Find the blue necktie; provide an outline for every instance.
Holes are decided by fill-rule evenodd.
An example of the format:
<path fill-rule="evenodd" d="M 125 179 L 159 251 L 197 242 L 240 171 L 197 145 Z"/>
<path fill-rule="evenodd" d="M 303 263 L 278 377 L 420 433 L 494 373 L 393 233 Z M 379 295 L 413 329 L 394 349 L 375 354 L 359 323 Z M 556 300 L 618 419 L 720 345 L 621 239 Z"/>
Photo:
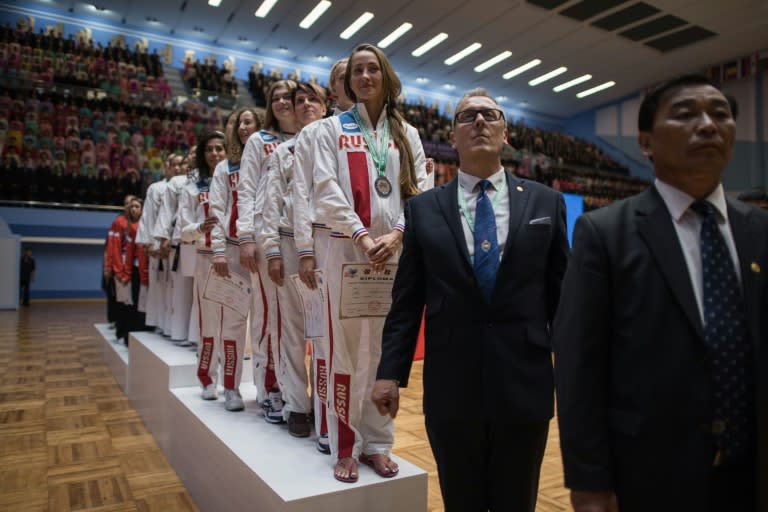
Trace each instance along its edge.
<path fill-rule="evenodd" d="M 495 215 L 486 190 L 492 185 L 488 180 L 481 180 L 478 184 L 480 191 L 478 195 L 476 205 L 474 233 L 474 271 L 479 286 L 486 299 L 490 301 L 495 284 L 496 276 L 499 265 L 499 250 L 497 238 Z"/>
<path fill-rule="evenodd" d="M 753 450 L 755 415 L 753 362 L 753 351 L 748 335 L 743 297 L 731 254 L 717 225 L 713 204 L 705 201 L 697 201 L 691 207 L 702 219 L 700 237 L 703 278 L 703 300 L 705 323 L 704 330 L 705 340 L 710 349 L 714 414 L 713 431 L 724 462 L 743 461 Z"/>

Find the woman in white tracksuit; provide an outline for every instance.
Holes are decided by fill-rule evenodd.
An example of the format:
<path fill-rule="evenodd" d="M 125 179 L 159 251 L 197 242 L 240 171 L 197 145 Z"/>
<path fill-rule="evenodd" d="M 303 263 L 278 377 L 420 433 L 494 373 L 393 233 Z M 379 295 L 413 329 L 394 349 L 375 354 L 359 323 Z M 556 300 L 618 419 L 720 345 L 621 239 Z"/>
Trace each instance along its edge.
<path fill-rule="evenodd" d="M 271 338 L 278 348 L 277 361 L 277 377 L 285 404 L 283 408 L 283 417 L 288 423 L 289 433 L 296 437 L 308 437 L 311 433 L 310 415 L 311 403 L 307 392 L 308 382 L 306 363 L 306 339 L 304 327 L 302 303 L 297 291 L 287 277 L 298 273 L 298 256 L 293 234 L 293 214 L 292 191 L 294 180 L 294 158 L 296 137 L 279 146 L 272 157 L 266 182 L 263 218 L 260 241 L 267 264 L 269 277 L 276 287 L 269 301 L 270 310 L 278 313 L 280 321 L 271 323 Z M 325 91 L 315 84 L 299 83 L 294 93 L 293 103 L 298 125 L 301 129 L 320 119 L 326 114 Z"/>
<path fill-rule="evenodd" d="M 382 478 L 397 475 L 398 467 L 389 457 L 394 429 L 391 417 L 380 415 L 369 398 L 380 356 L 384 316 L 341 318 L 340 308 L 342 265 L 346 263 L 368 263 L 373 273 L 383 271 L 385 264 L 397 262 L 404 226 L 403 206 L 406 199 L 419 193 L 426 181 L 424 152 L 416 130 L 405 122 L 396 109 L 396 100 L 401 91 L 400 81 L 383 52 L 372 45 L 359 45 L 350 56 L 345 75 L 345 91 L 356 103 L 351 109 L 318 127 L 315 142 L 316 154 L 314 170 L 318 218 L 324 220 L 332 229 L 326 264 L 330 312 L 328 337 L 332 356 L 329 383 L 328 423 L 332 455 L 335 462 L 334 477 L 344 483 L 358 480 L 357 461 L 370 465 Z"/>
<path fill-rule="evenodd" d="M 198 345 L 198 362 L 197 375 L 203 389 L 201 398 L 214 401 L 217 397 L 216 385 L 221 341 L 221 305 L 202 298 L 211 263 L 212 248 L 211 241 L 211 231 L 218 220 L 210 210 L 209 192 L 212 172 L 215 167 L 225 156 L 225 135 L 220 132 L 210 132 L 203 135 L 198 142 L 196 160 L 198 164 L 197 180 L 188 182 L 182 189 L 179 204 L 180 213 L 179 218 L 182 242 L 195 242 L 197 252 L 194 291 L 197 299 L 201 341 Z"/>
<path fill-rule="evenodd" d="M 306 127 L 297 135 L 294 151 L 294 177 L 292 191 L 294 238 L 299 257 L 298 270 L 299 277 L 311 289 L 317 289 L 315 271 L 321 269 L 324 273 L 330 232 L 330 228 L 317 218 L 313 170 L 315 153 L 314 147 L 315 133 L 319 126 L 331 121 L 324 119 Z M 329 346 L 327 336 L 312 339 L 313 398 L 315 417 L 315 428 L 317 435 L 317 449 L 323 453 L 330 454 L 327 421 L 327 393 L 328 385 L 327 372 L 329 364 Z M 340 115 L 354 104 L 347 96 L 344 87 L 344 80 L 347 64 L 347 57 L 336 61 L 330 72 L 329 85 L 336 103 L 334 110 L 334 116 Z M 327 325 L 324 329 L 327 335 Z"/>
<path fill-rule="evenodd" d="M 211 232 L 211 243 L 213 254 L 211 261 L 215 272 L 222 277 L 239 277 L 250 286 L 248 271 L 242 268 L 239 261 L 239 244 L 237 240 L 236 229 L 240 160 L 243 148 L 250 135 L 260 127 L 257 112 L 251 107 L 245 107 L 231 114 L 226 127 L 227 145 L 227 158 L 217 164 L 212 179 L 209 197 L 212 215 L 218 219 Z M 242 374 L 248 315 L 243 316 L 236 310 L 220 305 L 222 318 L 220 329 L 225 403 L 225 409 L 231 411 L 240 411 L 245 408 L 239 389 Z M 252 299 L 244 309 L 250 311 Z"/>
<path fill-rule="evenodd" d="M 256 238 L 261 229 L 267 169 L 270 156 L 279 145 L 295 135 L 296 123 L 291 96 L 297 85 L 292 80 L 280 80 L 270 86 L 267 96 L 265 127 L 250 136 L 244 147 L 240 163 L 240 173 L 238 187 L 238 218 L 236 223 L 241 265 L 251 273 L 252 287 L 255 298 L 252 311 L 251 326 L 254 383 L 257 388 L 257 400 L 264 408 L 266 421 L 273 423 L 283 423 L 282 398 L 274 369 L 276 347 L 272 346 L 269 330 L 270 322 L 278 321 L 275 312 L 269 311 L 267 299 L 274 290 L 274 286 L 267 276 L 266 260 L 261 256 Z"/>

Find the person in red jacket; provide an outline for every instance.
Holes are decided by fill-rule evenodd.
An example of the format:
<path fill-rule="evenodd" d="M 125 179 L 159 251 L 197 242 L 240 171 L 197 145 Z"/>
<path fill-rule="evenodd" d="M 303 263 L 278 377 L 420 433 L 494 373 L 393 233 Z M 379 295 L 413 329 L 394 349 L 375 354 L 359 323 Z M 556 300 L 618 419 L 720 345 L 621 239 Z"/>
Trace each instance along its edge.
<path fill-rule="evenodd" d="M 123 233 L 127 225 L 127 218 L 131 202 L 136 196 L 129 195 L 124 198 L 124 211 L 115 218 L 111 224 L 105 243 L 103 263 L 103 271 L 102 286 L 107 296 L 107 318 L 111 327 L 116 328 L 120 317 L 121 307 L 116 297 L 115 276 L 115 267 L 119 270 L 122 266 L 122 259 L 120 237 L 120 233 Z"/>
<path fill-rule="evenodd" d="M 135 198 L 130 201 L 128 216 L 129 222 L 125 239 L 126 244 L 124 261 L 119 278 L 125 284 L 130 286 L 130 304 L 126 304 L 125 315 L 126 333 L 146 329 L 145 320 L 145 314 L 140 306 L 141 288 L 142 284 L 146 287 L 148 283 L 148 265 L 143 246 L 136 243 L 136 236 L 143 205 L 142 199 Z"/>

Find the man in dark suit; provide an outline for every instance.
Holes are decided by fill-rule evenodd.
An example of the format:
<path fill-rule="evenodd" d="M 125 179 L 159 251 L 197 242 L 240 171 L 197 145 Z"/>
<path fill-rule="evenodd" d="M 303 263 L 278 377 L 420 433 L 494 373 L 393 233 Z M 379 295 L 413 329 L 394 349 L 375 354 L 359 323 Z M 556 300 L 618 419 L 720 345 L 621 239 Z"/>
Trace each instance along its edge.
<path fill-rule="evenodd" d="M 620 510 L 649 512 L 714 511 L 751 512 L 768 510 L 768 484 L 768 430 L 766 317 L 768 299 L 768 225 L 768 212 L 726 198 L 719 178 L 731 157 L 736 127 L 727 98 L 704 77 L 690 74 L 661 84 L 647 94 L 639 110 L 639 140 L 642 151 L 653 161 L 656 181 L 646 192 L 582 216 L 575 227 L 574 245 L 553 330 L 558 411 L 566 486 L 571 489 L 571 499 L 576 512 Z"/>
<path fill-rule="evenodd" d="M 553 375 L 549 331 L 558 301 L 568 253 L 564 203 L 561 194 L 540 184 L 519 179 L 505 172 L 499 158 L 507 136 L 506 121 L 498 105 L 482 88 L 466 93 L 458 104 L 451 139 L 459 155 L 460 169 L 457 177 L 449 183 L 415 197 L 407 203 L 403 249 L 393 289 L 393 303 L 384 327 L 382 355 L 372 396 L 381 414 L 397 415 L 399 388 L 407 386 L 423 310 L 426 305 L 423 407 L 427 431 L 436 461 L 446 510 L 463 512 L 495 510 L 534 511 L 540 468 L 553 409 Z"/>

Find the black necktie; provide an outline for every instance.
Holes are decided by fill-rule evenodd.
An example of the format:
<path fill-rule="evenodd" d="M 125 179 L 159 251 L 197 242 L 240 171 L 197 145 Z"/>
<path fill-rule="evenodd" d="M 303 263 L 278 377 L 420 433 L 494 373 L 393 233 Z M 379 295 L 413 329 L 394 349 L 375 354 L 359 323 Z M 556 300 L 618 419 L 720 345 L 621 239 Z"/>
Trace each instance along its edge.
<path fill-rule="evenodd" d="M 706 201 L 697 201 L 691 207 L 702 219 L 700 242 L 703 277 L 703 304 L 705 323 L 704 330 L 705 340 L 710 348 L 715 417 L 713 427 L 717 443 L 722 453 L 724 461 L 739 461 L 748 456 L 753 448 L 755 416 L 753 366 L 753 354 L 747 330 L 744 302 L 738 278 L 730 252 L 717 225 L 714 206 Z"/>

